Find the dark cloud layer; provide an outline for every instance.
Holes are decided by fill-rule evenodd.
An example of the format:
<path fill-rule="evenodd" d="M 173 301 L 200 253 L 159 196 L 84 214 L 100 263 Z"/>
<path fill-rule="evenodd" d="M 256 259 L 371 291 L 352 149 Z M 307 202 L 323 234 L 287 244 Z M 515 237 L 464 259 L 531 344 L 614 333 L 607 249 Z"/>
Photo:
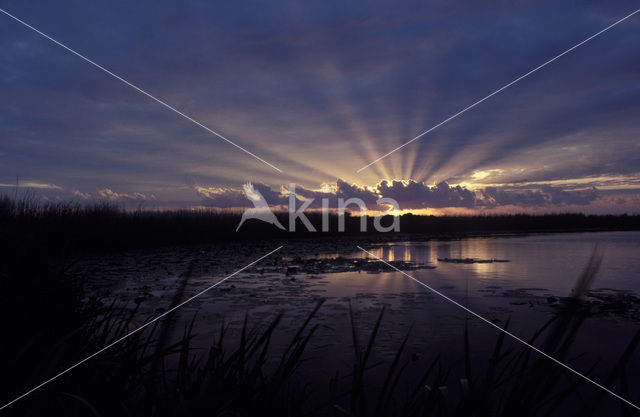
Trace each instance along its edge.
<path fill-rule="evenodd" d="M 17 176 L 27 183 L 55 184 L 77 198 L 93 197 L 107 188 L 118 196 L 145 195 L 147 203 L 162 206 L 201 204 L 203 200 L 183 178 L 188 177 L 215 189 L 231 189 L 248 180 L 273 190 L 291 181 L 299 183 L 299 195 L 314 196 L 316 184 L 336 181 L 336 195 L 362 198 L 374 205 L 382 178 L 396 179 L 382 188 L 415 208 L 502 206 L 585 206 L 594 201 L 589 190 L 579 192 L 558 182 L 594 177 L 621 177 L 619 193 L 640 178 L 640 96 L 637 15 L 357 175 L 355 170 L 636 9 L 635 0 L 557 2 L 553 1 L 430 1 L 217 2 L 97 1 L 92 3 L 5 0 L 2 7 L 285 170 L 282 175 L 4 16 L 0 21 L 0 184 L 12 184 Z M 473 172 L 502 169 L 500 176 L 477 181 L 472 189 L 445 184 L 471 184 Z M 554 186 L 531 188 L 505 186 L 534 182 Z M 243 198 L 228 191 L 228 205 Z"/>
<path fill-rule="evenodd" d="M 485 199 L 489 200 L 486 204 L 489 206 L 494 205 L 513 205 L 523 207 L 559 207 L 567 205 L 582 206 L 588 205 L 598 198 L 598 191 L 595 187 L 587 190 L 579 190 L 567 191 L 560 188 L 547 185 L 543 185 L 536 189 L 522 190 L 503 190 L 496 187 L 488 187 L 482 191 Z"/>
<path fill-rule="evenodd" d="M 400 203 L 400 207 L 410 209 L 428 208 L 461 207 L 470 208 L 476 206 L 476 196 L 474 192 L 460 186 L 451 187 L 446 182 L 442 182 L 432 187 L 420 182 L 411 180 L 406 182 L 396 181 L 380 183 L 377 187 L 378 192 L 385 197 L 396 199 Z"/>
<path fill-rule="evenodd" d="M 358 198 L 364 201 L 369 210 L 378 210 L 385 209 L 386 205 L 379 205 L 375 202 L 381 198 L 390 198 L 395 200 L 401 210 L 456 208 L 473 209 L 494 209 L 499 207 L 510 206 L 522 208 L 561 207 L 587 206 L 600 197 L 601 193 L 595 187 L 585 190 L 568 190 L 547 185 L 525 187 L 488 187 L 473 191 L 459 185 L 451 186 L 445 182 L 432 186 L 416 181 L 382 181 L 375 187 L 365 188 L 339 179 L 334 186 L 322 191 L 312 190 L 296 186 L 296 208 L 307 199 L 313 198 L 314 202 L 309 208 L 322 208 L 322 199 L 327 199 L 329 208 L 338 208 L 338 199 Z M 201 196 L 203 205 L 221 208 L 241 208 L 253 207 L 242 189 L 206 187 L 195 186 L 194 190 Z M 275 190 L 264 184 L 254 184 L 254 188 L 259 191 L 270 206 L 285 208 L 289 205 L 288 189 L 283 186 L 279 190 Z"/>

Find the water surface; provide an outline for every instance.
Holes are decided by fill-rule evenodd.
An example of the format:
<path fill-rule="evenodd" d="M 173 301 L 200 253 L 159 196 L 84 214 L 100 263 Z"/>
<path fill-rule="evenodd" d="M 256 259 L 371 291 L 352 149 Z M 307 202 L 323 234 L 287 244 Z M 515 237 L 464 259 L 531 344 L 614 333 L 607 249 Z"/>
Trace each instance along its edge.
<path fill-rule="evenodd" d="M 327 300 L 314 321 L 320 325 L 308 354 L 310 365 L 300 371 L 307 378 L 324 380 L 353 363 L 352 337 L 349 307 L 353 310 L 360 339 L 365 341 L 381 308 L 387 308 L 373 357 L 382 361 L 392 358 L 405 335 L 411 330 L 407 351 L 416 358 L 415 371 L 422 370 L 429 360 L 439 354 L 453 370 L 462 363 L 465 324 L 469 330 L 472 356 L 476 363 L 484 364 L 498 336 L 498 331 L 400 273 L 365 261 L 367 255 L 355 247 L 363 246 L 377 257 L 398 265 L 403 262 L 408 274 L 502 327 L 509 319 L 509 331 L 527 340 L 558 310 L 558 300 L 569 295 L 595 247 L 604 255 L 602 265 L 592 288 L 595 294 L 630 301 L 625 308 L 592 314 L 584 322 L 571 352 L 583 356 L 574 363 L 579 370 L 586 370 L 599 358 L 603 362 L 593 375 L 610 368 L 638 330 L 639 305 L 633 301 L 640 289 L 640 232 L 601 232 L 595 233 L 545 234 L 517 236 L 478 237 L 455 240 L 415 239 L 386 242 L 348 238 L 285 242 L 278 255 L 238 275 L 183 307 L 174 319 L 178 337 L 183 326 L 196 314 L 196 347 L 207 348 L 223 323 L 230 326 L 231 339 L 237 336 L 246 314 L 254 325 L 266 325 L 280 310 L 286 315 L 274 345 L 276 353 L 321 298 Z M 140 305 L 140 321 L 169 307 L 178 288 L 183 288 L 182 300 L 198 292 L 279 245 L 276 241 L 142 251 L 91 260 L 82 265 L 96 291 L 132 304 L 134 297 Z M 486 262 L 450 263 L 442 259 L 471 259 Z M 311 260 L 320 260 L 319 266 L 305 269 Z M 590 298 L 597 307 L 598 298 Z"/>

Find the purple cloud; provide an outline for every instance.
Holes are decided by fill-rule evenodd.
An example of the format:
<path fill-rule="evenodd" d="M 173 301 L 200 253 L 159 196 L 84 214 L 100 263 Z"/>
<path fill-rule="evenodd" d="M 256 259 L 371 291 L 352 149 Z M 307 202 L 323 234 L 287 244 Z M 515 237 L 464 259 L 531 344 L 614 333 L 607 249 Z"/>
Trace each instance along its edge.
<path fill-rule="evenodd" d="M 408 181 L 384 181 L 378 184 L 377 189 L 381 195 L 388 198 L 392 198 L 398 201 L 402 209 L 438 208 L 451 207 L 461 207 L 470 208 L 476 206 L 476 197 L 473 191 L 458 185 L 453 187 L 449 186 L 445 181 L 431 187 L 421 182 L 410 180 Z"/>

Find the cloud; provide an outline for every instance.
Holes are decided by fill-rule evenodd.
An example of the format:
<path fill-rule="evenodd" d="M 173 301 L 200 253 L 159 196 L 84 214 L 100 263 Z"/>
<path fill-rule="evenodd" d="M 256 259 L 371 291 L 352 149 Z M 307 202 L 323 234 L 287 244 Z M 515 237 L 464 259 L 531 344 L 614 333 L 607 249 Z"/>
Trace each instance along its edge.
<path fill-rule="evenodd" d="M 18 189 L 22 188 L 33 189 L 42 189 L 59 190 L 63 190 L 62 187 L 55 184 L 43 183 L 34 181 L 30 181 L 22 182 L 19 181 L 16 185 L 16 183 L 10 184 L 12 183 L 0 183 L 0 187 L 5 188 L 14 188 L 18 185 Z"/>
<path fill-rule="evenodd" d="M 14 2 L 15 13 L 46 32 L 51 21 L 57 22 L 54 35 L 80 51 L 97 51 L 96 61 L 281 168 L 298 183 L 337 181 L 334 196 L 360 197 L 369 204 L 381 195 L 376 184 L 385 178 L 413 179 L 417 184 L 388 185 L 386 191 L 415 207 L 474 207 L 484 203 L 480 191 L 473 198 L 465 188 L 435 183 L 461 184 L 460 175 L 475 173 L 474 180 L 498 184 L 635 173 L 640 162 L 637 134 L 640 91 L 636 78 L 640 57 L 636 52 L 639 34 L 630 20 L 588 43 L 369 168 L 356 178 L 355 170 L 443 120 L 633 10 L 632 0 L 600 2 L 460 1 L 453 7 L 446 1 L 407 3 L 376 1 L 370 4 L 355 2 L 294 2 L 283 0 L 246 7 L 238 2 L 186 2 L 148 11 L 154 2 L 142 0 L 121 11 L 108 3 L 85 6 L 66 0 L 58 2 Z M 157 193 L 159 205 L 180 201 L 186 206 L 203 199 L 212 205 L 246 205 L 248 201 L 229 188 L 251 178 L 275 186 L 281 179 L 255 160 L 82 61 L 23 28 L 7 25 L 0 27 L 0 89 L 5 93 L 0 105 L 0 182 L 11 185 L 16 174 L 61 185 L 67 190 L 94 190 L 108 183 L 112 189 Z M 500 189 L 489 192 L 495 206 L 508 201 L 548 205 L 591 197 L 540 189 Z M 197 175 L 199 182 L 215 188 L 197 193 L 182 188 L 184 175 Z M 315 190 L 299 190 L 299 195 L 324 197 Z M 497 172 L 492 169 L 525 168 L 521 173 Z"/>
<path fill-rule="evenodd" d="M 83 200 L 87 200 L 91 198 L 91 194 L 87 193 L 84 193 L 78 190 L 72 190 L 72 195 L 78 197 Z"/>
<path fill-rule="evenodd" d="M 587 206 L 600 197 L 600 192 L 594 187 L 587 189 L 574 190 L 564 189 L 558 186 L 542 185 L 517 188 L 512 186 L 496 187 L 487 187 L 483 189 L 472 190 L 460 185 L 450 185 L 445 182 L 430 186 L 423 182 L 412 180 L 404 180 L 382 181 L 374 187 L 366 187 L 339 179 L 332 185 L 325 185 L 318 190 L 296 185 L 297 205 L 308 199 L 313 198 L 313 202 L 309 207 L 313 209 L 322 208 L 322 199 L 328 199 L 328 208 L 337 209 L 339 199 L 359 198 L 364 201 L 369 210 L 384 210 L 387 206 L 380 206 L 375 202 L 380 198 L 391 198 L 397 201 L 400 209 L 407 210 L 456 208 L 484 210 L 501 207 L 540 208 L 560 208 L 570 206 Z M 204 205 L 221 208 L 236 208 L 253 207 L 242 189 L 194 186 L 194 189 L 202 199 Z M 264 197 L 270 206 L 288 207 L 288 187 L 283 186 L 277 191 L 267 185 L 258 183 L 253 185 Z"/>
<path fill-rule="evenodd" d="M 400 208 L 405 209 L 436 208 L 451 207 L 461 207 L 470 208 L 476 206 L 476 197 L 474 192 L 466 188 L 459 186 L 452 187 L 445 182 L 441 182 L 435 186 L 431 187 L 422 182 L 411 180 L 407 181 L 384 181 L 378 184 L 377 189 L 380 194 L 384 197 L 392 198 L 399 202 Z"/>
<path fill-rule="evenodd" d="M 149 200 L 155 200 L 156 196 L 152 194 L 148 195 L 141 193 L 137 192 L 129 193 L 119 193 L 115 192 L 108 188 L 105 188 L 98 191 L 98 196 L 103 199 L 110 201 L 118 201 L 122 202 L 133 201 L 141 202 Z"/>
<path fill-rule="evenodd" d="M 370 209 L 378 207 L 376 202 L 381 196 L 376 187 L 369 187 L 347 182 L 341 179 L 337 179 L 333 185 L 325 184 L 318 190 L 309 189 L 299 185 L 295 186 L 296 195 L 305 199 L 313 198 L 314 200 L 310 207 L 315 208 L 322 208 L 322 199 L 328 199 L 328 208 L 338 208 L 339 199 L 347 200 L 351 198 L 360 198 Z"/>
<path fill-rule="evenodd" d="M 548 185 L 542 185 L 537 188 L 521 190 L 515 189 L 503 189 L 496 187 L 488 187 L 481 191 L 484 199 L 483 204 L 486 207 L 505 206 L 510 205 L 524 207 L 560 207 L 569 205 L 580 206 L 585 206 L 596 200 L 599 195 L 598 191 L 595 187 L 585 190 L 565 190 L 561 188 Z"/>
<path fill-rule="evenodd" d="M 194 191 L 201 197 L 203 205 L 212 207 L 223 208 L 241 208 L 254 207 L 241 188 L 236 189 L 227 187 L 205 187 L 193 184 Z M 280 206 L 288 204 L 288 197 L 284 195 L 279 191 L 273 190 L 267 185 L 260 183 L 254 183 L 253 187 L 263 196 L 270 206 Z"/>
<path fill-rule="evenodd" d="M 322 199 L 328 199 L 328 207 L 334 209 L 338 207 L 338 202 L 341 197 L 345 201 L 350 198 L 359 198 L 371 209 L 379 209 L 375 201 L 381 197 L 375 189 L 354 184 L 338 179 L 335 184 L 319 190 L 308 188 L 298 184 L 294 184 L 293 189 L 295 193 L 297 207 L 309 199 L 314 199 L 308 207 L 312 209 L 322 208 Z M 244 208 L 253 206 L 241 188 L 219 187 L 205 187 L 197 185 L 192 185 L 193 189 L 201 198 L 203 205 L 220 208 Z M 289 207 L 289 184 L 282 186 L 276 190 L 265 184 L 259 183 L 253 183 L 254 188 L 261 193 L 264 198 L 271 207 Z"/>

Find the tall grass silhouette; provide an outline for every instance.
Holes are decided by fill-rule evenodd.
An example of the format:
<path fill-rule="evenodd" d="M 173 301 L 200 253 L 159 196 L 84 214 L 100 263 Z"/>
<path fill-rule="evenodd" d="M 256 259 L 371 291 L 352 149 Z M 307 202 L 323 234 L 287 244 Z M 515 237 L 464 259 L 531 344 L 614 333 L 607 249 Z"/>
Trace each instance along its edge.
<path fill-rule="evenodd" d="M 406 353 L 410 330 L 399 344 L 392 361 L 382 364 L 372 364 L 371 360 L 385 312 L 383 308 L 363 344 L 352 308 L 350 312 L 354 357 L 353 366 L 342 377 L 339 371 L 327 383 L 329 394 L 321 404 L 311 400 L 314 394 L 292 379 L 319 325 L 315 316 L 325 300 L 320 300 L 277 356 L 271 352 L 272 339 L 282 320 L 284 313 L 278 313 L 266 326 L 251 328 L 246 315 L 238 339 L 228 339 L 228 325 L 223 323 L 207 354 L 203 355 L 191 347 L 195 317 L 182 330 L 182 336 L 171 342 L 167 335 L 177 328 L 174 320 L 164 320 L 122 342 L 120 346 L 14 406 L 11 412 L 17 415 L 102 415 L 171 416 L 187 415 L 246 416 L 262 415 L 295 416 L 413 416 L 417 415 L 458 416 L 535 416 L 564 415 L 569 409 L 576 415 L 591 415 L 598 410 L 607 394 L 590 388 L 583 380 L 571 377 L 566 370 L 525 347 L 506 347 L 504 333 L 499 333 L 487 365 L 473 363 L 470 352 L 474 346 L 466 330 L 464 337 L 465 353 L 463 374 L 458 376 L 437 356 L 429 361 L 413 389 L 399 389 L 407 369 L 414 361 Z M 61 337 L 51 338 L 47 347 L 41 346 L 40 356 L 14 361 L 4 355 L 2 379 L 13 388 L 3 392 L 3 400 L 28 387 L 30 383 L 72 363 L 78 357 L 118 339 L 132 328 L 137 311 L 121 309 L 112 304 L 93 311 L 84 311 L 86 323 Z M 595 251 L 574 288 L 572 300 L 530 338 L 529 342 L 540 346 L 544 351 L 569 364 L 574 360 L 568 355 L 585 317 L 580 308 L 580 297 L 597 273 L 600 257 Z M 621 394 L 636 400 L 628 384 L 627 368 L 640 341 L 640 331 L 632 339 L 603 383 L 609 386 L 621 386 Z M 386 366 L 387 370 L 379 381 L 371 381 L 368 376 L 372 367 Z M 620 405 L 620 416 L 632 415 L 628 406 Z M 585 387 L 590 394 L 584 399 L 580 394 Z"/>
<path fill-rule="evenodd" d="M 323 307 L 320 301 L 277 354 L 272 342 L 282 323 L 283 313 L 278 314 L 265 326 L 253 327 L 246 316 L 238 338 L 230 336 L 228 325 L 223 323 L 206 354 L 192 347 L 197 316 L 185 325 L 169 317 L 130 337 L 118 346 L 7 409 L 6 415 L 205 416 L 504 416 L 595 415 L 613 403 L 609 395 L 570 375 L 567 371 L 525 347 L 509 345 L 501 332 L 497 337 L 487 364 L 472 361 L 474 342 L 466 329 L 462 339 L 465 355 L 462 374 L 438 357 L 428 359 L 413 387 L 407 390 L 407 369 L 418 365 L 406 351 L 411 332 L 399 341 L 393 360 L 380 364 L 371 362 L 385 314 L 382 308 L 368 336 L 363 338 L 351 308 L 350 312 L 354 358 L 350 369 L 340 369 L 326 383 L 326 395 L 311 390 L 296 377 L 298 368 L 306 365 L 305 356 L 320 324 L 317 313 Z M 107 204 L 90 206 L 52 204 L 44 206 L 28 198 L 20 201 L 0 199 L 0 295 L 0 322 L 3 338 L 0 347 L 0 401 L 4 404 L 52 375 L 114 341 L 139 325 L 139 311 L 104 304 L 98 299 L 84 300 L 83 282 L 69 272 L 69 267 L 83 252 L 82 245 L 88 245 L 87 251 L 112 250 L 147 244 L 148 236 L 135 241 L 137 233 L 170 234 L 161 239 L 162 244 L 182 243 L 195 237 L 210 238 L 207 227 L 235 227 L 238 216 L 232 213 L 196 212 L 129 212 Z M 588 290 L 598 270 L 602 256 L 595 251 L 573 289 L 572 299 L 527 341 L 569 365 L 575 362 L 575 339 L 586 318 L 579 298 Z M 629 369 L 640 340 L 638 332 L 620 353 L 620 357 L 601 382 L 635 403 L 640 399 L 630 383 Z M 387 367 L 380 380 L 370 379 L 372 368 Z M 184 297 L 184 286 L 177 287 L 172 297 L 174 305 Z M 629 407 L 619 403 L 616 413 L 624 417 L 633 414 Z M 595 363 L 584 373 L 603 372 L 602 366 Z M 103 242 L 85 243 L 105 233 Z M 467 218 L 450 221 L 468 222 Z"/>

